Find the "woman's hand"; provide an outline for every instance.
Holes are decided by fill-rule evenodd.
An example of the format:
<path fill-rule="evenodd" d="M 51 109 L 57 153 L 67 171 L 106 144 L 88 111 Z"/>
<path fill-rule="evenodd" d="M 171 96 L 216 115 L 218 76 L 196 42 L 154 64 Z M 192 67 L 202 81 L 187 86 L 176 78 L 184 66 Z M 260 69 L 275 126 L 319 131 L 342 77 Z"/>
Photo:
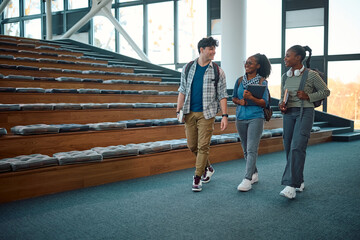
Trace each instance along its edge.
<path fill-rule="evenodd" d="M 297 91 L 297 97 L 301 100 L 309 100 L 309 98 L 308 94 L 307 94 L 303 91 Z"/>
<path fill-rule="evenodd" d="M 245 89 L 243 95 L 244 99 L 252 99 L 253 97 L 252 93 L 250 91 L 246 90 Z"/>
<path fill-rule="evenodd" d="M 232 98 L 233 103 L 237 104 L 238 105 L 242 105 L 242 106 L 246 105 L 246 101 L 243 99 L 239 99 L 235 97 Z"/>
<path fill-rule="evenodd" d="M 286 113 L 287 109 L 287 107 L 285 103 L 283 102 L 282 101 L 279 105 L 279 108 L 282 113 Z"/>

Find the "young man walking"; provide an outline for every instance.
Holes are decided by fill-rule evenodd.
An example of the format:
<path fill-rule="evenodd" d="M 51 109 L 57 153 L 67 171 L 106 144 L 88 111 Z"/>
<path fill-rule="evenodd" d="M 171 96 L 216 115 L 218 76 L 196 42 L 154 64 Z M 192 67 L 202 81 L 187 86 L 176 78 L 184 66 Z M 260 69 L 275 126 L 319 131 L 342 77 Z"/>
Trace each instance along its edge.
<path fill-rule="evenodd" d="M 227 91 L 225 73 L 217 64 L 213 62 L 216 50 L 219 42 L 211 37 L 200 39 L 198 46 L 199 57 L 193 61 L 190 62 L 184 67 L 182 72 L 177 103 L 177 115 L 182 109 L 184 114 L 185 128 L 188 148 L 196 155 L 195 173 L 193 179 L 192 190 L 197 192 L 202 190 L 202 183 L 208 183 L 215 170 L 210 166 L 209 155 L 211 139 L 213 133 L 215 117 L 221 108 L 222 114 L 221 131 L 225 130 L 228 124 L 227 103 Z"/>

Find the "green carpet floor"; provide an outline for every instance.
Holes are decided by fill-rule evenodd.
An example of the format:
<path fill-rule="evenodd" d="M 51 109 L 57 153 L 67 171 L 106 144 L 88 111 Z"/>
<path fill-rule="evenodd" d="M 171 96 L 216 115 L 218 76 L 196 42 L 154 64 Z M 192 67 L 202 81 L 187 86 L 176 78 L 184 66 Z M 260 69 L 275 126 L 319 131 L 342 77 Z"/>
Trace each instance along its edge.
<path fill-rule="evenodd" d="M 278 195 L 283 187 L 280 183 L 285 164 L 284 152 L 280 152 L 259 156 L 258 162 L 259 182 L 247 193 L 238 192 L 236 188 L 244 176 L 245 162 L 241 159 L 212 165 L 216 171 L 210 183 L 204 184 L 202 192 L 192 193 L 191 188 L 193 169 L 189 169 L 170 173 L 57 194 L 4 204 L 0 204 L 0 239 L 52 239 L 221 239 L 292 239 L 360 239 L 360 141 L 352 142 L 332 142 L 308 147 L 307 158 L 304 171 L 306 189 L 292 201 Z"/>

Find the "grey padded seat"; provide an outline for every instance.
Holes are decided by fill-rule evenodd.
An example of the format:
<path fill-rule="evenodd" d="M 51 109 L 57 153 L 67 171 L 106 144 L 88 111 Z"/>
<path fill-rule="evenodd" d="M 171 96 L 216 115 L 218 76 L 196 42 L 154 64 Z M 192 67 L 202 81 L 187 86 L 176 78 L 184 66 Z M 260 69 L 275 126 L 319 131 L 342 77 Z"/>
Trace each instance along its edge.
<path fill-rule="evenodd" d="M 171 150 L 171 146 L 169 143 L 165 142 L 147 142 L 149 143 L 131 144 L 125 145 L 132 148 L 138 148 L 139 150 L 139 154 L 146 154 L 162 152 Z"/>
<path fill-rule="evenodd" d="M 81 82 L 82 80 L 81 78 L 71 77 L 59 77 L 55 78 L 57 81 L 64 82 Z"/>
<path fill-rule="evenodd" d="M 88 125 L 84 124 L 59 124 L 57 125 L 50 125 L 58 128 L 60 133 L 67 132 L 74 132 L 83 131 L 87 131 L 91 128 Z"/>
<path fill-rule="evenodd" d="M 0 104 L 0 111 L 17 111 L 21 110 L 21 108 L 19 104 Z"/>
<path fill-rule="evenodd" d="M 33 169 L 51 166 L 55 166 L 58 165 L 58 161 L 56 158 L 45 155 L 39 154 L 33 154 L 31 155 L 23 155 L 11 158 L 7 158 L 0 160 L 2 161 L 10 163 L 12 171 L 17 171 Z"/>
<path fill-rule="evenodd" d="M 7 172 L 8 172 L 12 171 L 11 164 L 9 162 L 2 160 L 0 160 L 0 173 Z"/>
<path fill-rule="evenodd" d="M 16 92 L 21 93 L 45 93 L 45 89 L 41 88 L 16 88 Z"/>
<path fill-rule="evenodd" d="M 77 94 L 78 92 L 78 90 L 76 89 L 46 89 L 46 93 L 68 93 Z"/>
<path fill-rule="evenodd" d="M 26 70 L 39 71 L 39 68 L 38 67 L 28 66 L 18 65 L 17 68 L 19 70 Z"/>
<path fill-rule="evenodd" d="M 134 120 L 119 121 L 119 123 L 124 123 L 126 124 L 126 128 L 130 128 L 143 127 L 149 127 L 153 125 L 153 120 L 149 119 L 148 120 L 132 119 Z"/>
<path fill-rule="evenodd" d="M 48 50 L 57 50 L 57 48 L 52 46 L 42 45 L 35 47 L 35 49 L 42 49 L 45 50 L 43 49 Z"/>
<path fill-rule="evenodd" d="M 99 154 L 101 154 L 104 159 L 109 158 L 116 158 L 130 156 L 134 156 L 139 155 L 139 149 L 137 148 L 121 145 L 117 145 L 119 146 L 98 147 L 92 148 L 91 150 L 96 152 Z"/>
<path fill-rule="evenodd" d="M 7 130 L 4 128 L 0 128 L 0 136 L 8 135 L 7 134 Z"/>
<path fill-rule="evenodd" d="M 135 108 L 156 108 L 156 104 L 154 103 L 134 103 L 133 106 Z"/>
<path fill-rule="evenodd" d="M 146 95 L 158 95 L 159 93 L 159 91 L 157 90 L 143 90 L 139 91 L 139 94 Z"/>
<path fill-rule="evenodd" d="M 55 59 L 44 58 L 40 58 L 39 60 L 38 58 L 39 62 L 56 63 L 57 63 L 57 60 Z"/>
<path fill-rule="evenodd" d="M 46 56 L 51 56 L 58 57 L 58 54 L 56 53 L 41 52 L 40 54 L 39 52 L 39 55 Z"/>
<path fill-rule="evenodd" d="M 60 68 L 53 68 L 47 67 L 43 67 L 38 70 L 43 71 L 58 72 L 62 72 L 62 69 Z"/>
<path fill-rule="evenodd" d="M 86 124 L 88 125 L 90 130 L 117 130 L 126 128 L 126 123 L 124 122 L 104 122 L 100 123 Z"/>
<path fill-rule="evenodd" d="M 156 108 L 172 108 L 176 107 L 177 103 L 156 103 Z"/>
<path fill-rule="evenodd" d="M 3 79 L 4 77 L 5 76 L 0 73 L 0 79 Z"/>
<path fill-rule="evenodd" d="M 57 63 L 62 64 L 71 64 L 71 65 L 76 63 L 74 61 L 62 60 L 57 60 Z"/>
<path fill-rule="evenodd" d="M 120 93 L 125 94 L 139 94 L 139 91 L 135 90 L 122 90 L 122 92 Z"/>
<path fill-rule="evenodd" d="M 169 142 L 171 146 L 171 149 L 174 150 L 179 149 L 183 149 L 187 148 L 187 139 L 183 138 L 185 139 L 180 139 L 172 140 Z"/>
<path fill-rule="evenodd" d="M 0 68 L 9 69 L 17 69 L 17 66 L 15 65 L 1 64 L 0 63 Z"/>
<path fill-rule="evenodd" d="M 81 110 L 82 108 L 81 104 L 71 103 L 56 103 L 54 104 L 53 105 L 53 110 Z"/>
<path fill-rule="evenodd" d="M 277 129 L 272 129 L 270 130 L 272 134 L 272 137 L 281 136 L 282 136 L 283 132 L 283 128 L 275 128 Z"/>
<path fill-rule="evenodd" d="M 109 109 L 118 109 L 129 108 L 133 108 L 133 104 L 131 103 L 109 103 L 108 106 Z"/>
<path fill-rule="evenodd" d="M 85 78 L 80 81 L 85 82 L 92 82 L 101 83 L 104 81 L 101 79 L 95 79 L 89 78 Z"/>
<path fill-rule="evenodd" d="M 321 130 L 321 128 L 317 126 L 313 126 L 311 130 L 311 132 L 317 132 Z"/>
<path fill-rule="evenodd" d="M 119 80 L 114 79 L 110 80 L 106 80 L 102 82 L 105 84 L 120 84 L 118 83 L 123 84 L 129 84 L 130 80 Z"/>
<path fill-rule="evenodd" d="M 263 130 L 263 132 L 261 138 L 271 138 L 272 136 L 272 132 L 269 130 Z"/>
<path fill-rule="evenodd" d="M 57 125 L 38 124 L 33 124 L 35 125 L 29 125 L 23 126 L 21 125 L 15 126 L 11 128 L 11 132 L 16 135 L 31 135 L 46 134 L 50 134 L 59 133 L 59 127 L 55 126 Z"/>
<path fill-rule="evenodd" d="M 82 89 L 77 89 L 78 93 L 83 94 L 100 94 L 101 90 L 100 92 L 100 89 L 84 89 L 80 88 Z"/>
<path fill-rule="evenodd" d="M 84 103 L 82 104 L 81 105 L 82 109 L 107 109 L 109 108 L 109 104 L 105 103 Z"/>
<path fill-rule="evenodd" d="M 102 155 L 94 151 L 90 150 L 86 150 L 84 151 L 78 151 L 62 152 L 53 154 L 53 157 L 57 158 L 60 166 L 61 165 L 74 164 L 80 163 L 97 162 L 99 162 L 103 160 L 103 159 Z"/>
<path fill-rule="evenodd" d="M 178 82 L 159 82 L 159 85 L 177 85 L 177 86 L 181 84 Z"/>
<path fill-rule="evenodd" d="M 38 103 L 36 104 L 20 104 L 20 109 L 23 111 L 38 111 L 38 110 L 42 111 L 53 110 L 54 106 L 54 104 L 48 104 Z"/>
<path fill-rule="evenodd" d="M 159 95 L 178 95 L 178 92 L 176 91 L 163 91 L 159 92 Z"/>
<path fill-rule="evenodd" d="M 161 126 L 174 125 L 178 125 L 179 123 L 179 122 L 177 118 L 167 118 L 163 119 L 154 119 L 153 122 L 153 126 Z"/>
<path fill-rule="evenodd" d="M 120 90 L 114 90 L 104 89 L 100 89 L 100 93 L 103 94 L 120 94 L 123 92 Z"/>
<path fill-rule="evenodd" d="M 19 47 L 34 48 L 37 46 L 35 44 L 27 43 L 18 43 L 17 46 Z"/>
<path fill-rule="evenodd" d="M 3 78 L 8 79 L 24 80 L 34 80 L 34 77 L 30 76 L 18 75 L 8 75 Z"/>
<path fill-rule="evenodd" d="M 13 55 L 0 55 L 0 59 L 4 59 L 13 60 L 15 59 Z"/>
<path fill-rule="evenodd" d="M 65 73 L 69 73 L 82 74 L 82 70 L 70 69 L 62 69 L 62 72 Z"/>
<path fill-rule="evenodd" d="M 10 87 L 0 87 L 0 92 L 16 92 L 16 88 Z"/>
<path fill-rule="evenodd" d="M 39 60 L 35 58 L 25 57 L 16 57 L 16 59 L 14 60 L 21 61 L 26 61 L 35 62 L 39 62 Z"/>
<path fill-rule="evenodd" d="M 57 80 L 53 77 L 34 77 L 34 80 L 47 81 L 55 81 Z"/>
<path fill-rule="evenodd" d="M 151 85 L 160 85 L 160 82 L 156 81 L 142 81 L 142 84 Z M 132 82 L 136 82 L 138 81 L 134 81 Z"/>

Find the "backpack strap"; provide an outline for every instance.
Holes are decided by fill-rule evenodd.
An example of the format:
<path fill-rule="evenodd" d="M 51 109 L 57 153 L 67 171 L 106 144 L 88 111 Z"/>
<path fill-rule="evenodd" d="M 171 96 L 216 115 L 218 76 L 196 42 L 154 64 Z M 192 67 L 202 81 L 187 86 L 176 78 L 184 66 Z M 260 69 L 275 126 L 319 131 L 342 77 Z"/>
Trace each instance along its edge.
<path fill-rule="evenodd" d="M 299 91 L 303 91 L 305 86 L 305 83 L 308 77 L 309 70 L 306 68 L 303 73 L 299 87 Z M 300 116 L 302 120 L 302 118 L 304 105 L 304 100 L 301 100 Z"/>
<path fill-rule="evenodd" d="M 215 63 L 215 62 L 211 62 L 213 63 L 214 71 L 215 78 L 214 81 L 215 93 L 215 97 L 217 100 L 218 92 L 218 84 L 220 76 L 219 77 L 220 73 L 220 72 L 218 64 Z"/>
<path fill-rule="evenodd" d="M 195 60 L 191 61 L 186 65 L 185 70 L 185 82 L 187 82 L 187 79 L 189 71 L 194 62 L 194 61 Z"/>

